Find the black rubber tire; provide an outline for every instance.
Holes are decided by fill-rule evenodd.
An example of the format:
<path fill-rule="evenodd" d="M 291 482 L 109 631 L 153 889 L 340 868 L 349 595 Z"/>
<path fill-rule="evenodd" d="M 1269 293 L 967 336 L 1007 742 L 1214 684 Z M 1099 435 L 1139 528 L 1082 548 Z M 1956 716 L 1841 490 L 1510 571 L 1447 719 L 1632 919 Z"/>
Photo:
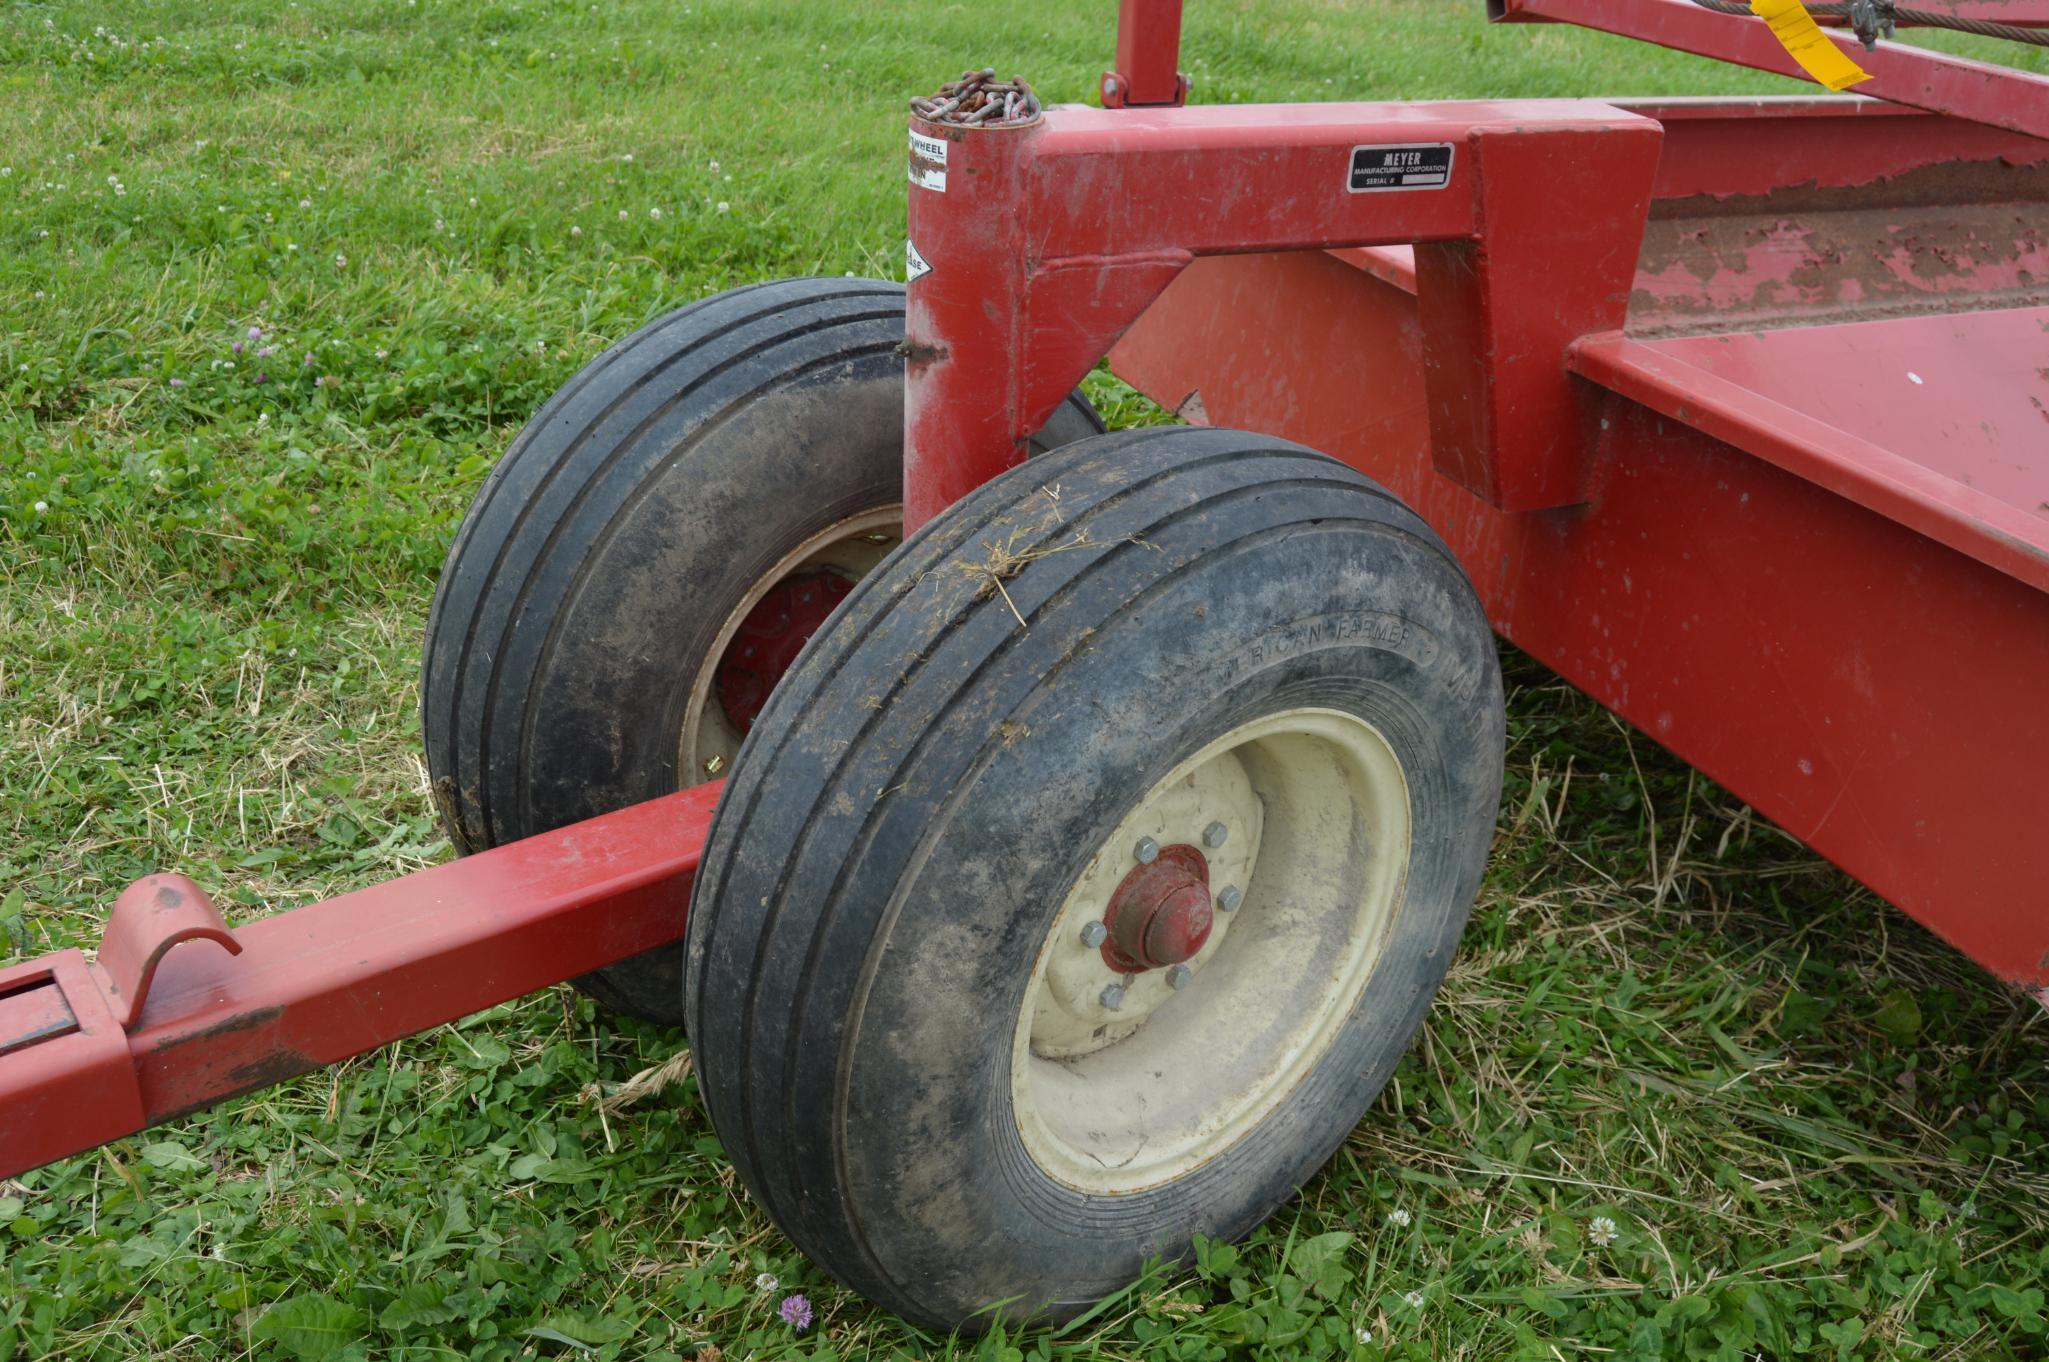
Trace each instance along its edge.
<path fill-rule="evenodd" d="M 1295 1192 L 1361 1119 L 1412 1037 L 1448 965 L 1484 870 L 1499 796 L 1504 746 L 1503 690 L 1491 632 L 1466 574 L 1425 523 L 1365 476 L 1286 441 L 1228 430 L 1169 427 L 1085 440 L 996 479 L 933 520 L 857 587 L 795 665 L 755 725 L 708 839 L 688 934 L 687 1010 L 702 1094 L 721 1140 L 753 1196 L 796 1245 L 841 1281 L 905 1317 L 943 1328 L 980 1328 L 993 1318 L 1068 1317 L 1135 1279 L 1149 1258 L 1184 1259 L 1194 1236 L 1241 1237 Z M 1389 738 L 1410 780 L 1414 834 L 1405 895 L 1387 946 L 1338 1039 L 1275 1111 L 1203 1167 L 1153 1189 L 1113 1196 L 1078 1192 L 1046 1175 L 1025 1151 L 1012 1110 L 1010 1046 L 1035 957 L 1069 885 L 1137 799 L 1202 745 L 1255 717 L 1302 705 L 1338 707 L 1367 719 Z M 1013 570 L 997 593 L 982 570 L 993 549 Z"/>
<path fill-rule="evenodd" d="M 451 547 L 428 617 L 421 688 L 422 729 L 435 799 L 458 852 L 481 850 L 675 791 L 683 785 L 678 747 L 690 682 L 729 614 L 764 573 L 804 540 L 850 515 L 901 501 L 904 286 L 867 279 L 795 279 L 733 290 L 671 312 L 609 348 L 551 398 L 514 441 L 476 497 Z M 576 981 L 606 1007 L 649 1020 L 681 1025 L 680 944 L 625 961 Z M 1040 435 L 1040 447 L 1099 433 L 1101 422 L 1078 392 Z"/>

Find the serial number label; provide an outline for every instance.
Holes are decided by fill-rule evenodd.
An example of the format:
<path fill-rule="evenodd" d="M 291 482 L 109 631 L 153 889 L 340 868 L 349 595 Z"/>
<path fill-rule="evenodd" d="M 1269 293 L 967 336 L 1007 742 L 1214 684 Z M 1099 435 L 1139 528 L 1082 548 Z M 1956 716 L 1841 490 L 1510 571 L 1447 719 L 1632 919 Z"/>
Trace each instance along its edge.
<path fill-rule="evenodd" d="M 1454 145 L 1447 143 L 1430 144 L 1364 145 L 1352 149 L 1347 187 L 1351 193 L 1442 189 L 1449 183 L 1454 153 Z"/>

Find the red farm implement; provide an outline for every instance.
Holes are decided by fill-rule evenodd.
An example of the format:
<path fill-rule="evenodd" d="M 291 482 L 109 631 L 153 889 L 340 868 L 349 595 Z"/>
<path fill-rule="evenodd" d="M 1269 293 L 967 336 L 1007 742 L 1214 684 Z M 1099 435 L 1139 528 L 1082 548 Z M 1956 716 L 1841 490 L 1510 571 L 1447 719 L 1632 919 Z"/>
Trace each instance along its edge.
<path fill-rule="evenodd" d="M 34 1167 L 571 977 L 614 1009 L 688 1026 L 707 1109 L 751 1192 L 795 1243 L 847 1284 L 920 1321 L 1074 1313 L 1201 1235 L 1243 1234 L 1318 1167 L 1371 1103 L 1431 1000 L 1480 881 L 1500 790 L 1504 711 L 1491 634 L 1504 635 L 2020 990 L 2049 989 L 2049 706 L 2049 79 L 1881 40 L 1867 50 L 1821 5 L 1829 44 L 1869 72 L 1860 97 L 1187 107 L 1177 4 L 1127 0 L 1101 107 L 1040 108 L 1030 88 L 977 71 L 912 107 L 908 284 L 811 279 L 739 289 L 663 317 L 596 360 L 536 416 L 481 492 L 449 557 L 430 621 L 422 699 L 430 771 L 462 860 L 230 931 L 189 880 L 153 875 L 120 896 L 95 962 L 72 950 L 0 969 L 0 1176 Z M 1494 19 L 1579 23 L 1789 75 L 1800 69 L 1761 20 L 1697 0 L 1492 0 Z M 1186 425 L 1106 435 L 1074 385 L 1103 357 Z M 2049 26 L 2040 0 L 1950 0 L 1929 17 L 2031 38 Z"/>

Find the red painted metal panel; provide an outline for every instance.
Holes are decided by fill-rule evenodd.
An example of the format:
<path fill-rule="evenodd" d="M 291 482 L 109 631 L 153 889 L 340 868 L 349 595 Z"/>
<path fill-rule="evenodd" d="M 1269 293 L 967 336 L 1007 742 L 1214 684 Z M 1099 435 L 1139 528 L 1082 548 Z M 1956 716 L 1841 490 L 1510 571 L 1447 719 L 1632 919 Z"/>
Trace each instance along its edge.
<path fill-rule="evenodd" d="M 1188 269 L 1112 352 L 1116 370 L 1164 405 L 1181 406 L 1195 392 L 1210 421 L 1278 433 L 1330 452 L 1379 478 L 1426 516 L 1465 562 L 1502 633 L 2004 978 L 2038 987 L 2049 982 L 2049 841 L 2041 836 L 2040 774 L 2049 757 L 2049 595 L 1846 497 L 1620 395 L 1605 398 L 1589 505 L 1522 516 L 1499 512 L 1433 470 L 1420 369 L 1422 341 L 1413 298 L 1328 255 L 1295 254 L 1205 260 Z"/>
<path fill-rule="evenodd" d="M 2026 309 L 1645 342 L 1616 336 L 1589 338 L 1572 350 L 1574 370 L 1666 415 L 1844 496 L 2042 591 L 2049 591 L 2049 309 Z"/>
<path fill-rule="evenodd" d="M 0 973 L 0 995 L 19 983 L 54 972 L 80 1029 L 0 1054 L 0 1178 L 344 1058 L 678 939 L 685 928 L 692 881 L 721 784 L 716 782 L 237 928 L 241 956 L 195 948 L 164 956 L 137 1026 L 126 1037 L 78 952 L 65 952 Z"/>
<path fill-rule="evenodd" d="M 1967 59 L 1895 42 L 1881 42 L 1876 50 L 1866 51 L 1852 35 L 1840 32 L 1830 36 L 1872 78 L 1856 86 L 1859 93 L 2042 137 L 2049 137 L 2049 77 Z M 1684 0 L 1489 0 L 1496 18 L 1573 23 L 1804 80 L 1805 75 L 1763 22 L 1752 16 L 1722 14 Z"/>
<path fill-rule="evenodd" d="M 1666 136 L 1654 194 L 1659 200 L 1698 197 L 1721 201 L 1797 187 L 1823 191 L 1867 185 L 1931 166 L 1993 162 L 2023 166 L 2049 161 L 2049 142 L 2000 128 L 1854 95 L 1751 98 L 1706 97 L 1615 100 L 1617 107 L 1660 121 Z"/>

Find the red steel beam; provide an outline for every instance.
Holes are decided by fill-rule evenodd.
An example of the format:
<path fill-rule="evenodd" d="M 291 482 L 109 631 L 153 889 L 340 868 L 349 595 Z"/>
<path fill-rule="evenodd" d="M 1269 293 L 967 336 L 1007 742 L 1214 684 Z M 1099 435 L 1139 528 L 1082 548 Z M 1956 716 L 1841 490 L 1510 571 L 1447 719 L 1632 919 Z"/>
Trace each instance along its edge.
<path fill-rule="evenodd" d="M 907 303 L 906 524 L 913 527 L 1024 457 L 1027 440 L 1132 321 L 1192 259 L 1208 255 L 1417 243 L 1430 352 L 1425 379 L 1443 469 L 1491 503 L 1515 511 L 1570 504 L 1580 499 L 1585 447 L 1578 421 L 1580 396 L 1561 364 L 1564 347 L 1581 335 L 1621 326 L 1658 160 L 1659 125 L 1601 102 L 1561 100 L 1219 107 L 1110 111 L 1063 107 L 1022 128 L 966 128 L 913 119 L 916 142 L 947 147 L 943 188 L 913 183 L 908 236 L 930 268 L 910 283 Z"/>
<path fill-rule="evenodd" d="M 123 1030 L 113 1001 L 79 951 L 67 951 L 0 970 L 0 1179 L 360 1053 L 673 941 L 684 932 L 694 875 L 722 783 L 711 783 L 236 928 L 234 957 L 207 942 L 164 954 L 136 1025 Z"/>
<path fill-rule="evenodd" d="M 2049 139 L 2049 77 L 1976 61 L 1896 42 L 1882 42 L 1869 52 L 1850 34 L 1835 31 L 1829 38 L 1873 78 L 1854 86 L 1854 92 Z M 1711 11 L 1687 0 L 1490 0 L 1489 11 L 1496 20 L 1565 22 L 1804 80 L 1809 79 L 1759 18 Z M 1977 16 L 2033 25 L 2043 20 L 2041 0 L 2030 0 L 2007 14 Z"/>

